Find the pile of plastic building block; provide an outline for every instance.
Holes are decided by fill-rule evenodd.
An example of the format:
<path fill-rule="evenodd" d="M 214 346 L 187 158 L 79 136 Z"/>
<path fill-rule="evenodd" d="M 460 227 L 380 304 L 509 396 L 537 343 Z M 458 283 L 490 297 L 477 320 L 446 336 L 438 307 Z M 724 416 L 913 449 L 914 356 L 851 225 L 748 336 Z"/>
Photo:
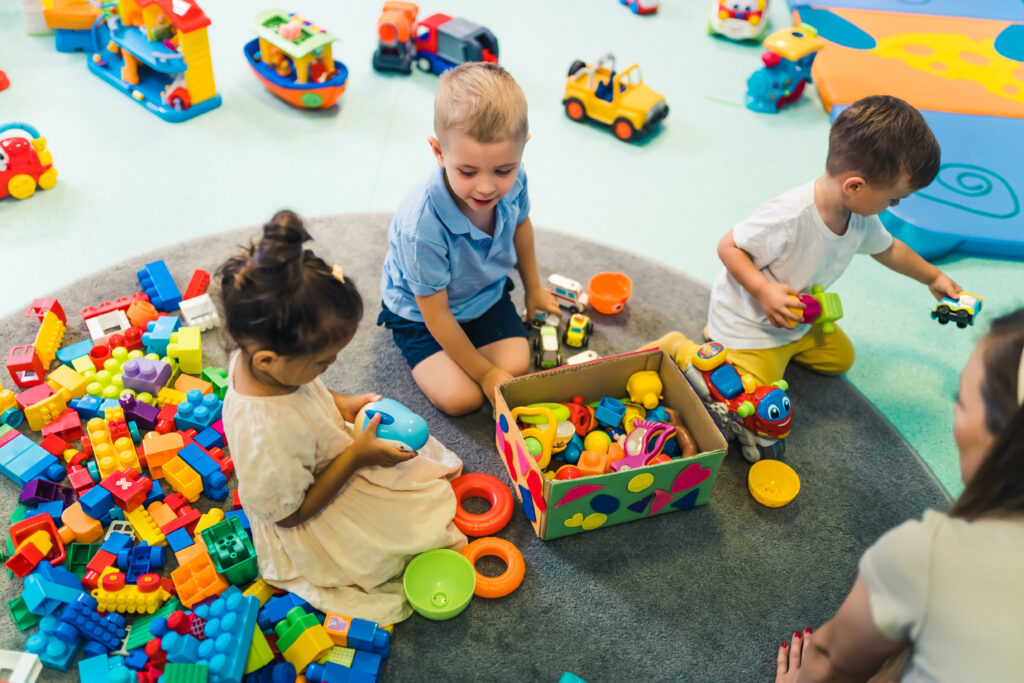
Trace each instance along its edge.
<path fill-rule="evenodd" d="M 6 365 L 18 392 L 0 388 L 0 473 L 22 489 L 11 520 L 3 559 L 11 576 L 23 582 L 21 594 L 7 605 L 18 630 L 29 631 L 25 653 L 0 650 L 0 668 L 10 669 L 11 680 L 34 682 L 42 666 L 67 672 L 76 662 L 81 680 L 115 683 L 368 682 L 379 679 L 383 659 L 390 655 L 390 631 L 368 621 L 319 612 L 297 596 L 270 588 L 260 577 L 247 517 L 229 483 L 234 471 L 220 418 L 228 378 L 224 368 L 203 367 L 202 332 L 220 324 L 206 289 L 211 276 L 198 269 L 182 295 L 162 260 L 137 271 L 142 291 L 82 310 L 82 323 L 90 338 L 62 347 L 69 320 L 56 299 L 37 299 L 25 314 L 40 321 L 35 340 L 10 349 Z M 203 496 L 230 509 L 207 505 L 205 514 L 194 507 Z"/>

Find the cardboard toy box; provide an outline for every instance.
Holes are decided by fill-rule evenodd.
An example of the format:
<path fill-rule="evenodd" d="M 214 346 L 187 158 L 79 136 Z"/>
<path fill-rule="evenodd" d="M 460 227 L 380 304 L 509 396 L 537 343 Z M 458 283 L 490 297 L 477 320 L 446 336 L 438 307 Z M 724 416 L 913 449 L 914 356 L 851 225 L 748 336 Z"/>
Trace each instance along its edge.
<path fill-rule="evenodd" d="M 727 449 L 725 438 L 676 364 L 660 350 L 648 350 L 558 368 L 510 380 L 499 387 L 497 401 L 496 445 L 526 515 L 540 539 L 548 540 L 706 504 Z M 656 370 L 664 385 L 662 404 L 677 411 L 697 444 L 699 455 L 632 470 L 562 481 L 545 480 L 535 459 L 529 455 L 524 439 L 511 416 L 511 409 L 537 402 L 569 402 L 574 395 L 582 396 L 586 404 L 604 397 L 623 398 L 626 394 L 626 383 L 631 374 L 644 370 Z"/>

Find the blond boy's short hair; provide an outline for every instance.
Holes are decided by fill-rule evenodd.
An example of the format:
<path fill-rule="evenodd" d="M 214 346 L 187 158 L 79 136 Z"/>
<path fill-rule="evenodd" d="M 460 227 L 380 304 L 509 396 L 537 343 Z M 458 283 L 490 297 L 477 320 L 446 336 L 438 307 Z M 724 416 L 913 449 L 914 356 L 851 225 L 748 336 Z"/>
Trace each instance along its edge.
<path fill-rule="evenodd" d="M 523 91 L 506 69 L 496 64 L 481 62 L 469 62 L 461 65 L 441 75 L 434 102 L 434 133 L 440 138 L 443 133 L 450 130 L 457 130 L 484 144 L 514 139 L 525 140 L 528 134 L 527 105 Z"/>

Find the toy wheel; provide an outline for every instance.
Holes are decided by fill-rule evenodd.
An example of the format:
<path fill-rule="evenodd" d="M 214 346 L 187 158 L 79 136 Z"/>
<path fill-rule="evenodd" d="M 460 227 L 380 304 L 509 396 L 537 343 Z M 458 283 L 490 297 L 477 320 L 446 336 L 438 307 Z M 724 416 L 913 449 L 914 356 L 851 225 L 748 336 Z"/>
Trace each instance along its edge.
<path fill-rule="evenodd" d="M 47 190 L 51 189 L 56 185 L 57 179 L 57 172 L 55 168 L 51 167 L 40 176 L 38 183 L 40 188 Z"/>
<path fill-rule="evenodd" d="M 758 462 L 761 458 L 760 452 L 756 446 L 741 445 L 741 451 L 742 455 L 747 462 L 752 463 Z"/>
<path fill-rule="evenodd" d="M 555 367 L 563 365 L 563 361 L 561 353 L 557 353 L 555 359 Z"/>
<path fill-rule="evenodd" d="M 758 446 L 757 449 L 762 459 L 770 459 L 777 460 L 781 459 L 785 452 L 785 440 L 780 439 L 768 446 Z"/>
<path fill-rule="evenodd" d="M 632 124 L 626 118 L 619 118 L 614 122 L 613 127 L 614 134 L 621 140 L 625 141 L 629 141 L 634 138 L 636 131 Z"/>
<path fill-rule="evenodd" d="M 534 354 L 533 362 L 535 367 L 542 367 L 541 364 L 541 359 L 540 354 Z"/>
<path fill-rule="evenodd" d="M 577 99 L 574 98 L 567 101 L 565 105 L 565 110 L 568 117 L 575 121 L 582 121 L 585 117 L 585 110 L 582 103 Z"/>
<path fill-rule="evenodd" d="M 429 73 L 433 73 L 432 63 L 430 59 L 424 56 L 420 56 L 416 61 L 417 68 L 424 72 Z"/>
<path fill-rule="evenodd" d="M 540 338 L 538 337 L 534 337 L 533 342 L 533 349 L 536 351 L 540 349 Z"/>
<path fill-rule="evenodd" d="M 24 199 L 33 195 L 36 188 L 36 181 L 30 176 L 26 174 L 19 174 L 12 177 L 8 182 L 8 193 L 12 196 L 18 199 Z"/>

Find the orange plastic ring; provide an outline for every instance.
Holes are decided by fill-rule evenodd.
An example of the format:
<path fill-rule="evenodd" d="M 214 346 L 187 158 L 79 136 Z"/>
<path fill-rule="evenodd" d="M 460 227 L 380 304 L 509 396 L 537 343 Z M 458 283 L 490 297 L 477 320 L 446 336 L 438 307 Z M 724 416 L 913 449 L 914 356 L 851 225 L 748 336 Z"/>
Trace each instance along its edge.
<path fill-rule="evenodd" d="M 454 520 L 456 527 L 467 536 L 476 537 L 490 536 L 497 533 L 507 525 L 513 513 L 514 503 L 511 491 L 495 476 L 484 473 L 472 473 L 460 476 L 453 480 L 451 484 L 457 499 L 457 508 Z M 464 510 L 463 503 L 468 498 L 483 498 L 491 503 L 491 508 L 482 514 L 474 514 Z"/>
<path fill-rule="evenodd" d="M 504 561 L 508 568 L 504 573 L 496 577 L 488 577 L 476 572 L 476 586 L 473 594 L 485 598 L 498 598 L 506 596 L 517 589 L 522 583 L 525 572 L 525 563 L 521 552 L 509 541 L 495 537 L 478 538 L 464 547 L 461 552 L 474 566 L 479 557 L 494 556 Z"/>

